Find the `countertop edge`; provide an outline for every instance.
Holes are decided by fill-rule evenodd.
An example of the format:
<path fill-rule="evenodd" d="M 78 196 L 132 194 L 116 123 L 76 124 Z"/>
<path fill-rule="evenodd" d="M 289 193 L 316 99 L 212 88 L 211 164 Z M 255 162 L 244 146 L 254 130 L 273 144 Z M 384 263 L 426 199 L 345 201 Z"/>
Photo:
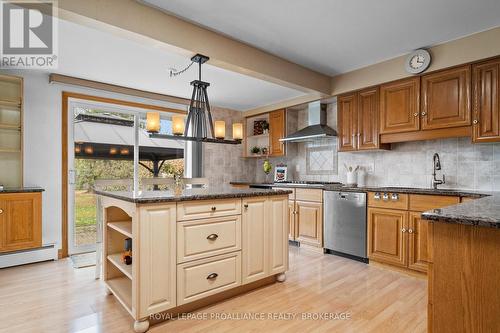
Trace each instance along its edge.
<path fill-rule="evenodd" d="M 7 194 L 26 193 L 30 193 L 45 192 L 45 189 L 43 188 L 34 187 L 30 188 L 31 187 L 28 187 L 24 188 L 5 188 L 2 190 L 0 190 L 0 194 Z"/>

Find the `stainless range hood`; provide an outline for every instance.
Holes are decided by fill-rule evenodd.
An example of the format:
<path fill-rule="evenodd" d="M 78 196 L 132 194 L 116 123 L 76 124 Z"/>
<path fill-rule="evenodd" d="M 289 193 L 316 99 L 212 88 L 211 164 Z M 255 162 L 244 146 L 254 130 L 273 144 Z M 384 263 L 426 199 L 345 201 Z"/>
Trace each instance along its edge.
<path fill-rule="evenodd" d="M 337 137 L 337 132 L 333 129 L 326 125 L 326 114 L 327 104 L 322 104 L 319 100 L 308 104 L 308 126 L 294 133 L 293 133 L 282 139 L 279 141 L 286 142 L 301 142 L 312 141 L 316 139 L 326 138 L 331 137 Z"/>

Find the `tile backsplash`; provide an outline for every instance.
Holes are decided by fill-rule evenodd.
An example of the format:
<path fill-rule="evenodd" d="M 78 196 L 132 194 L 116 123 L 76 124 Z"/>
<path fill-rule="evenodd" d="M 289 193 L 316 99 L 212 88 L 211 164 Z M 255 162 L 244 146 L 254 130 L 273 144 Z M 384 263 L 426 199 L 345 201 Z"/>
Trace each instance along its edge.
<path fill-rule="evenodd" d="M 366 184 L 370 186 L 396 186 L 429 187 L 431 183 L 432 161 L 433 154 L 437 152 L 441 157 L 442 170 L 437 172 L 439 179 L 444 174 L 446 178 L 446 184 L 439 186 L 443 188 L 453 188 L 487 190 L 500 190 L 500 143 L 480 144 L 472 144 L 470 138 L 453 138 L 445 139 L 392 144 L 392 150 L 386 151 L 360 152 L 351 153 L 345 152 L 337 152 L 337 139 L 321 140 L 308 143 L 289 143 L 287 149 L 287 156 L 280 158 L 270 158 L 272 164 L 284 163 L 288 165 L 290 177 L 297 180 L 334 181 L 346 182 L 346 172 L 343 166 L 345 164 L 352 166 L 358 165 L 366 170 L 370 170 L 366 178 Z M 304 127 L 307 123 L 305 110 L 287 112 L 288 122 L 288 132 Z M 328 125 L 336 129 L 336 114 L 335 103 L 328 108 Z M 263 181 L 265 176 L 261 169 L 262 160 L 257 160 L 255 169 L 255 181 Z"/>

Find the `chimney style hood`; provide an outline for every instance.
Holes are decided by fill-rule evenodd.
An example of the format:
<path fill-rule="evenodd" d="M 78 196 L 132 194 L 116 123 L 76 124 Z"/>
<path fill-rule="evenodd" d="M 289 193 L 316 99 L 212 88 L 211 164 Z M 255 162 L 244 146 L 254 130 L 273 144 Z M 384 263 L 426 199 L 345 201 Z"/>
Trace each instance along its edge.
<path fill-rule="evenodd" d="M 294 133 L 293 133 L 282 139 L 279 141 L 286 142 L 301 142 L 312 141 L 317 139 L 333 137 L 337 137 L 337 132 L 333 129 L 326 125 L 326 114 L 327 104 L 322 104 L 319 100 L 308 104 L 308 126 Z"/>

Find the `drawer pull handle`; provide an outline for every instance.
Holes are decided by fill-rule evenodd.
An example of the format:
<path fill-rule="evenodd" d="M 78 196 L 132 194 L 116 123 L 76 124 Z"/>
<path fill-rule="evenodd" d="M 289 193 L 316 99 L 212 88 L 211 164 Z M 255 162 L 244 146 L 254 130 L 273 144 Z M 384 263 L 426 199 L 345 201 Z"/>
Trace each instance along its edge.
<path fill-rule="evenodd" d="M 213 211 L 216 211 L 216 207 L 214 206 L 215 207 L 211 207 L 212 212 Z"/>
<path fill-rule="evenodd" d="M 208 237 L 207 235 L 207 239 L 210 240 L 215 240 L 219 237 L 218 236 L 217 234 L 210 234 Z"/>
<path fill-rule="evenodd" d="M 205 278 L 208 280 L 213 280 L 217 278 L 218 276 L 218 274 L 216 273 L 212 273 L 210 274 Z"/>

